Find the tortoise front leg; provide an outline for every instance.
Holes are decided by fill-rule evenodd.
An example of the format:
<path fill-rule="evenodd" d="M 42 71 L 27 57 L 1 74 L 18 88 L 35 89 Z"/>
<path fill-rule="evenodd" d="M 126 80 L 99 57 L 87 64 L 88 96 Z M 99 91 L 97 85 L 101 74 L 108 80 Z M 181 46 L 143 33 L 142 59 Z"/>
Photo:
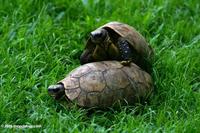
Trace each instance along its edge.
<path fill-rule="evenodd" d="M 123 65 L 130 65 L 130 64 L 132 61 L 132 53 L 129 42 L 126 40 L 122 38 L 119 38 L 117 43 L 118 45 L 122 60 L 121 63 Z"/>

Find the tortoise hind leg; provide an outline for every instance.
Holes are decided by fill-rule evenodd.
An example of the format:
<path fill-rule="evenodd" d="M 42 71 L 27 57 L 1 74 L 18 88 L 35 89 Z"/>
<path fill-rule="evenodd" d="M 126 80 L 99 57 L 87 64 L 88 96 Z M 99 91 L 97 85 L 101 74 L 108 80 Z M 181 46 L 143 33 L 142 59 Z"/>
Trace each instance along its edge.
<path fill-rule="evenodd" d="M 117 43 L 119 48 L 119 50 L 121 54 L 122 61 L 121 62 L 122 65 L 130 65 L 130 64 L 132 61 L 132 53 L 129 42 L 126 40 L 122 38 L 119 38 Z"/>
<path fill-rule="evenodd" d="M 59 83 L 59 84 L 54 85 L 50 85 L 48 88 L 48 92 L 50 96 L 51 95 L 53 98 L 57 99 L 60 99 L 64 94 L 64 89 L 65 91 L 64 86 L 64 85 Z"/>

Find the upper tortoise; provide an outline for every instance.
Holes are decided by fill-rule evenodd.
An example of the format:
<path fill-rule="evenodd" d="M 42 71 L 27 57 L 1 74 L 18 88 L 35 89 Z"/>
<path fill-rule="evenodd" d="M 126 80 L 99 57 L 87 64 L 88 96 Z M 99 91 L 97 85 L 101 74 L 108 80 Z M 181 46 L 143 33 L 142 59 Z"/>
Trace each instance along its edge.
<path fill-rule="evenodd" d="M 84 50 L 80 58 L 81 65 L 82 64 L 98 61 L 112 60 L 116 60 L 120 61 L 124 65 L 129 65 L 131 61 L 132 62 L 133 62 L 139 66 L 144 70 L 148 72 L 150 72 L 151 66 L 151 60 L 153 55 L 153 51 L 144 38 L 136 29 L 126 24 L 118 22 L 110 22 L 106 24 L 95 30 L 91 32 L 90 36 L 87 42 Z"/>
<path fill-rule="evenodd" d="M 65 95 L 68 100 L 76 102 L 79 106 L 86 107 L 109 107 L 117 102 L 121 102 L 125 101 L 129 104 L 133 104 L 140 101 L 140 100 L 144 101 L 151 93 L 153 89 L 153 84 L 151 76 L 146 72 L 142 70 L 136 64 L 132 63 L 128 66 L 123 66 L 120 62 L 116 61 L 104 61 L 98 62 L 88 63 L 79 67 L 75 69 L 71 72 L 62 80 L 57 83 L 57 84 L 49 86 L 48 89 L 49 94 L 56 99 L 58 99 Z"/>

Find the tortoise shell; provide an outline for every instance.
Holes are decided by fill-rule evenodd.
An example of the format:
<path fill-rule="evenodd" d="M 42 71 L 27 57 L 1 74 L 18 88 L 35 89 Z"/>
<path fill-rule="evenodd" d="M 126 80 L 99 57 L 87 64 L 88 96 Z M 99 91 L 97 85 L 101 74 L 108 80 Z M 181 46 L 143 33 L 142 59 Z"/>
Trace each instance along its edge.
<path fill-rule="evenodd" d="M 143 36 L 133 27 L 123 23 L 117 22 L 110 22 L 106 24 L 99 28 L 104 28 L 109 30 L 111 33 L 111 29 L 112 30 L 118 34 L 119 36 L 124 38 L 130 43 L 134 50 L 136 50 L 138 54 L 139 54 L 148 58 L 150 58 L 152 53 L 153 52 L 151 47 L 148 44 Z"/>
<path fill-rule="evenodd" d="M 108 32 L 109 36 L 111 42 L 112 43 L 107 46 L 111 48 L 106 48 L 109 50 L 105 50 L 103 47 L 99 47 L 99 45 L 94 44 L 91 40 L 91 36 L 87 41 L 85 49 L 82 55 L 81 54 L 81 58 L 85 58 L 88 55 L 86 60 L 88 60 L 84 63 L 99 61 L 112 60 L 116 60 L 120 61 L 121 59 L 121 55 L 118 44 L 117 43 L 120 37 L 129 42 L 132 53 L 132 62 L 133 62 L 139 66 L 144 70 L 148 72 L 150 71 L 153 54 L 153 50 L 152 49 L 148 44 L 143 36 L 134 28 L 133 27 L 123 23 L 113 21 L 115 22 L 110 22 L 102 26 L 97 29 L 104 29 Z M 110 42 L 101 42 L 105 44 L 102 45 L 108 45 L 107 43 L 111 43 Z M 89 53 L 91 53 L 92 54 L 87 54 Z"/>
<path fill-rule="evenodd" d="M 63 83 L 65 90 L 65 94 L 68 99 L 75 102 L 80 106 L 87 107 L 108 107 L 119 101 L 125 101 L 130 104 L 134 104 L 142 99 L 146 99 L 151 93 L 153 89 L 152 79 L 149 74 L 142 70 L 138 66 L 133 63 L 130 64 L 130 66 L 123 66 L 120 62 L 116 61 L 104 61 L 100 62 L 95 62 L 86 64 L 79 67 L 75 69 L 71 72 L 62 80 L 57 83 Z"/>

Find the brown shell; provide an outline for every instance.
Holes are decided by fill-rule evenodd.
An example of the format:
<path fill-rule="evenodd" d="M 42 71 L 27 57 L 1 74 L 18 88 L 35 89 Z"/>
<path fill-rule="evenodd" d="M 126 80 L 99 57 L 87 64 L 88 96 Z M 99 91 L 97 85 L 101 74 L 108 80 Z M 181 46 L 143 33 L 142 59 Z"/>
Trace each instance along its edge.
<path fill-rule="evenodd" d="M 147 58 L 148 59 L 150 59 L 153 53 L 152 49 L 148 44 L 143 36 L 134 28 L 126 24 L 114 21 L 115 22 L 110 22 L 106 24 L 99 28 L 109 28 L 113 30 L 122 37 L 126 38 L 127 42 L 128 40 L 129 42 L 137 52 L 138 53 L 143 56 Z"/>
<path fill-rule="evenodd" d="M 147 72 L 143 71 L 136 65 L 133 62 L 129 67 L 121 65 L 121 63 L 116 61 L 104 61 L 100 62 L 95 62 L 86 64 L 79 67 L 70 72 L 63 80 L 59 81 L 64 84 L 65 90 L 65 94 L 70 101 L 75 101 L 79 105 L 85 107 L 106 107 L 110 106 L 118 101 L 125 101 L 131 104 L 135 103 L 141 98 L 147 98 L 152 91 L 153 87 L 151 76 Z"/>

